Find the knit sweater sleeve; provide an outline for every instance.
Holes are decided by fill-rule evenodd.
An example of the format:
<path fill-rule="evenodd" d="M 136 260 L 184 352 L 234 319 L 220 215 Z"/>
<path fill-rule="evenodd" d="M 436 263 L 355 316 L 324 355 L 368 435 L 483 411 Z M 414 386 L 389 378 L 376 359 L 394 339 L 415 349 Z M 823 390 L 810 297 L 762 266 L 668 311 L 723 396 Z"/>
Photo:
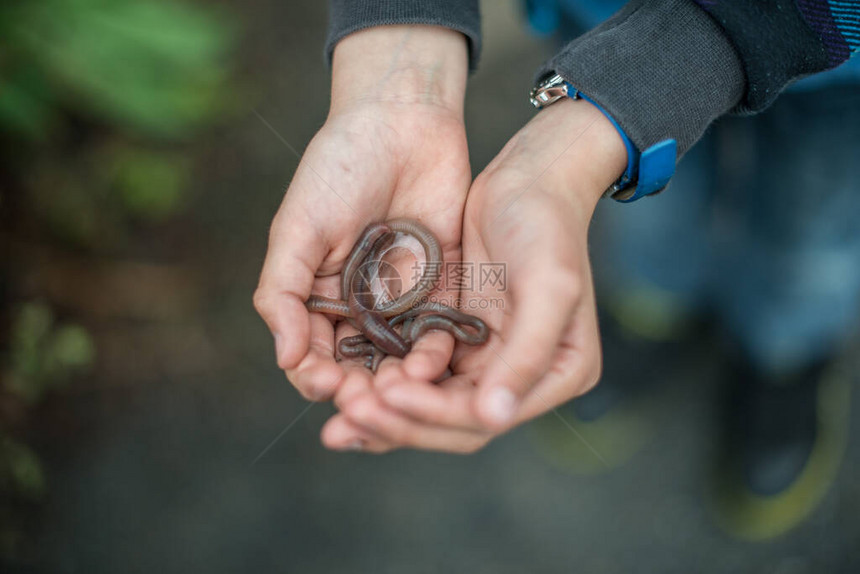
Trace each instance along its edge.
<path fill-rule="evenodd" d="M 631 0 L 620 12 L 595 29 L 568 44 L 540 70 L 539 77 L 554 71 L 603 106 L 617 121 L 640 150 L 669 137 L 678 141 L 678 158 L 698 140 L 712 121 L 728 112 L 757 112 L 767 107 L 786 86 L 797 79 L 837 66 L 857 52 L 860 45 L 860 0 Z M 417 23 L 444 26 L 461 32 L 468 38 L 471 69 L 477 66 L 481 45 L 479 0 L 330 0 L 330 24 L 325 53 L 329 61 L 336 42 L 352 32 L 377 25 Z"/>
<path fill-rule="evenodd" d="M 541 68 L 539 77 L 555 71 L 610 112 L 640 151 L 668 137 L 678 141 L 678 158 L 698 140 L 712 121 L 729 112 L 757 112 L 767 107 L 787 85 L 797 79 L 837 66 L 857 50 L 860 2 L 848 0 L 631 0 L 623 9 L 597 28 L 571 42 Z"/>
<path fill-rule="evenodd" d="M 478 0 L 329 0 L 329 30 L 325 50 L 326 61 L 330 63 L 335 45 L 344 37 L 359 30 L 380 25 L 407 24 L 422 24 L 443 26 L 463 33 L 468 39 L 470 69 L 475 70 L 480 55 L 481 45 L 480 12 Z"/>
<path fill-rule="evenodd" d="M 693 0 L 712 17 L 725 32 L 740 56 L 748 85 L 738 110 L 756 112 L 768 106 L 788 84 L 799 78 L 839 66 L 855 54 L 860 46 L 860 0 L 758 0 L 754 2 L 743 0 Z"/>

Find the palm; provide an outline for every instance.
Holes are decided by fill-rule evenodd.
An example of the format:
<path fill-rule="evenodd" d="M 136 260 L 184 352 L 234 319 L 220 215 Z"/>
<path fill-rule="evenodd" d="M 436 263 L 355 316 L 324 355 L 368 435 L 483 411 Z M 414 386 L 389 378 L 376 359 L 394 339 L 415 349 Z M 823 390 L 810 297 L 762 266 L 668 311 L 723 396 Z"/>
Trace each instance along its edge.
<path fill-rule="evenodd" d="M 315 228 L 329 232 L 329 251 L 316 275 L 323 276 L 338 273 L 356 237 L 368 223 L 398 217 L 418 218 L 438 235 L 447 260 L 459 257 L 460 225 L 465 198 L 470 182 L 470 170 L 463 123 L 447 113 L 430 106 L 416 110 L 414 105 L 398 112 L 369 106 L 338 118 L 322 129 L 307 150 L 308 161 L 322 161 L 316 170 L 325 183 L 318 197 L 301 197 L 305 214 L 313 223 Z M 343 201 L 331 202 L 333 192 Z M 337 226 L 332 225 L 332 218 L 337 219 Z"/>
<path fill-rule="evenodd" d="M 401 106 L 368 103 L 353 107 L 350 111 L 331 117 L 309 145 L 272 226 L 268 253 L 263 272 L 257 305 L 279 342 L 278 359 L 290 378 L 306 397 L 320 399 L 331 395 L 346 373 L 334 360 L 335 336 L 334 324 L 322 315 L 306 313 L 303 303 L 311 293 L 339 298 L 339 273 L 358 236 L 369 223 L 397 217 L 418 218 L 438 236 L 446 260 L 458 260 L 462 216 L 470 175 L 464 128 L 460 118 L 434 105 L 413 104 Z M 432 373 L 447 365 L 452 344 L 434 337 L 431 358 L 420 372 Z M 277 335 L 288 330 L 289 338 Z"/>
<path fill-rule="evenodd" d="M 521 195 L 505 196 L 509 203 L 495 206 L 488 212 L 500 214 L 493 219 L 477 216 L 486 204 L 477 196 L 471 199 L 467 207 L 463 233 L 463 259 L 475 262 L 476 270 L 484 269 L 483 277 L 477 276 L 473 288 L 462 292 L 462 306 L 480 314 L 491 328 L 491 338 L 483 347 L 457 347 L 452 368 L 455 374 L 474 383 L 479 381 L 492 363 L 501 364 L 526 386 L 526 379 L 539 381 L 525 397 L 518 417 L 524 421 L 584 390 L 570 386 L 571 375 L 580 369 L 581 349 L 591 343 L 595 326 L 593 317 L 594 297 L 585 243 L 568 232 L 579 216 L 570 204 L 534 189 Z M 535 295 L 533 286 L 548 272 L 561 273 L 561 289 L 569 291 L 582 289 L 581 300 L 584 304 L 563 328 L 550 360 L 542 365 L 517 362 L 506 349 L 512 343 L 522 350 L 522 344 L 517 342 L 516 325 L 522 325 L 523 307 L 534 304 L 543 294 Z M 531 355 L 541 355 L 541 340 L 536 335 L 532 342 Z M 546 297 L 552 297 L 553 285 L 546 284 Z M 585 268 L 575 269 L 575 261 Z M 504 274 L 501 283 L 498 273 Z"/>
<path fill-rule="evenodd" d="M 474 265 L 473 284 L 466 284 L 460 294 L 462 310 L 481 316 L 492 330 L 487 344 L 477 347 L 457 346 L 451 362 L 451 376 L 436 385 L 426 384 L 431 379 L 409 368 L 409 357 L 402 367 L 383 368 L 371 382 L 356 375 L 335 398 L 341 412 L 330 420 L 323 431 L 323 441 L 332 448 L 347 448 L 357 440 L 365 450 L 380 452 L 403 446 L 470 453 L 501 432 L 542 413 L 587 390 L 596 382 L 600 372 L 600 348 L 593 287 L 587 249 L 587 232 L 592 213 L 601 191 L 623 170 L 626 152 L 610 122 L 592 105 L 567 100 L 538 115 L 517 134 L 473 183 L 463 216 L 462 259 L 465 265 Z M 504 283 L 488 280 L 503 267 Z M 567 137 L 545 138 L 548 133 L 563 134 Z"/>

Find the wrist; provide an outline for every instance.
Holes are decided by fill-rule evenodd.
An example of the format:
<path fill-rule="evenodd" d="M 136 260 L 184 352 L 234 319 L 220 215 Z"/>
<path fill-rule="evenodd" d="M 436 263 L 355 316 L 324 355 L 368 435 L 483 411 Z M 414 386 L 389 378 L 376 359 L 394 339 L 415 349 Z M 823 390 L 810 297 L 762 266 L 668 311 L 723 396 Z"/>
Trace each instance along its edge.
<path fill-rule="evenodd" d="M 334 49 L 332 67 L 331 113 L 337 113 L 366 102 L 402 105 L 418 104 L 438 107 L 462 117 L 468 69 L 468 48 L 466 38 L 459 32 L 438 26 L 418 25 L 390 25 L 370 28 L 356 32 L 342 39 Z"/>
<path fill-rule="evenodd" d="M 592 211 L 609 186 L 623 174 L 627 166 L 627 150 L 621 137 L 611 121 L 596 107 L 587 101 L 564 99 L 542 110 L 528 125 L 555 143 L 545 151 L 550 160 L 558 158 L 545 173 L 549 189 L 587 207 Z"/>

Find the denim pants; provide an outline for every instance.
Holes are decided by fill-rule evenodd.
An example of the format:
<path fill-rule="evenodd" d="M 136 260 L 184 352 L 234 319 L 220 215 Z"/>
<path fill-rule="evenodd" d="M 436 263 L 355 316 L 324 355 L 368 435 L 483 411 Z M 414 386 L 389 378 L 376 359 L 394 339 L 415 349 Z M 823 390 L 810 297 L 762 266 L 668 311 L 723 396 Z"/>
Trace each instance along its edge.
<path fill-rule="evenodd" d="M 625 205 L 603 200 L 596 214 L 596 223 L 609 231 L 601 243 L 600 260 L 595 262 L 606 295 L 622 297 L 638 286 L 671 294 L 690 309 L 711 311 L 757 367 L 770 372 L 800 367 L 830 354 L 857 324 L 860 301 L 860 83 L 783 94 L 770 109 L 754 117 L 725 117 L 680 162 L 676 175 L 664 193 Z"/>
<path fill-rule="evenodd" d="M 798 82 L 764 112 L 752 117 L 727 116 L 716 122 L 680 163 L 666 191 L 627 205 L 602 200 L 594 219 L 601 237 L 594 250 L 595 275 L 603 300 L 643 300 L 635 293 L 658 293 L 674 302 L 670 308 L 711 313 L 757 368 L 770 373 L 799 368 L 830 354 L 857 325 L 860 303 L 860 61 L 852 61 L 839 68 Z M 561 44 L 597 24 L 622 5 L 624 0 L 525 0 L 533 30 L 555 31 Z"/>

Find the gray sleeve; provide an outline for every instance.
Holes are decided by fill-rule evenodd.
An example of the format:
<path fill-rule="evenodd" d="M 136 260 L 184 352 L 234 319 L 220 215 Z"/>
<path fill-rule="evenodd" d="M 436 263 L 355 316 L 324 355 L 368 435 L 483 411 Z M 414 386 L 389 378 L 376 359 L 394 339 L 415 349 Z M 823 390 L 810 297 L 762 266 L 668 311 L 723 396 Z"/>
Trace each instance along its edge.
<path fill-rule="evenodd" d="M 463 33 L 468 38 L 470 69 L 475 70 L 480 55 L 481 43 L 480 17 L 478 0 L 329 0 L 329 28 L 325 51 L 326 61 L 330 64 L 335 45 L 344 37 L 359 30 L 380 25 L 407 24 L 422 24 L 443 26 Z"/>
<path fill-rule="evenodd" d="M 745 92 L 745 77 L 741 61 L 726 35 L 707 13 L 689 0 L 632 0 L 618 13 L 601 25 L 571 42 L 541 68 L 539 77 L 555 72 L 602 106 L 615 118 L 640 151 L 664 139 L 673 138 L 678 143 L 678 159 L 700 138 L 710 123 L 735 107 Z"/>

